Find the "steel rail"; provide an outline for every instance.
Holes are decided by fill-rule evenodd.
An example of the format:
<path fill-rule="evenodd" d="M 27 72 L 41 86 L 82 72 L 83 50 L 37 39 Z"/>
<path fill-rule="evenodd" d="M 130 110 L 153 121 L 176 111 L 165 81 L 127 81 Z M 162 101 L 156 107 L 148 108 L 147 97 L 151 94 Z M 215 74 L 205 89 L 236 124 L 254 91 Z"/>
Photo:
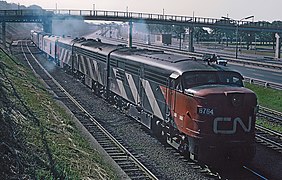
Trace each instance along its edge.
<path fill-rule="evenodd" d="M 277 110 L 272 110 L 272 109 L 261 106 L 259 106 L 259 110 L 261 110 L 268 113 L 269 114 L 274 114 L 274 115 L 282 117 L 282 112 L 276 111 Z"/>
<path fill-rule="evenodd" d="M 279 142 L 277 142 L 266 137 L 262 135 L 263 134 L 264 134 L 276 137 L 278 139 L 282 142 L 282 134 L 281 134 L 277 132 L 266 128 L 259 125 L 256 125 L 256 129 L 263 132 L 262 133 L 261 135 L 260 133 L 256 133 L 256 139 L 261 140 L 261 141 L 269 144 L 279 149 L 280 152 L 282 152 L 281 149 L 282 151 L 282 144 Z"/>
<path fill-rule="evenodd" d="M 275 116 L 267 113 L 265 112 L 258 112 L 257 116 L 258 115 L 260 117 L 268 118 L 266 119 L 270 122 L 279 123 L 277 124 L 282 124 L 282 118 L 280 117 Z"/>
<path fill-rule="evenodd" d="M 97 121 L 95 119 L 81 104 L 65 90 L 49 73 L 37 60 L 33 54 L 30 50 L 27 44 L 26 45 L 28 50 L 30 54 L 33 58 L 34 60 L 46 74 L 59 88 L 80 110 L 86 114 L 89 118 L 105 135 L 112 140 L 112 142 L 118 146 L 123 152 L 135 162 L 137 166 L 143 170 L 148 176 L 151 179 L 158 179 L 155 175 L 142 164 L 135 156 L 131 153 L 121 144 Z M 26 56 L 24 50 L 23 53 L 29 65 L 36 74 L 37 74 L 32 66 L 29 62 Z"/>
<path fill-rule="evenodd" d="M 255 175 L 262 179 L 263 180 L 267 180 L 269 179 L 265 177 L 254 170 L 253 170 L 250 168 L 246 166 L 243 166 L 243 168 Z"/>
<path fill-rule="evenodd" d="M 282 113 L 278 111 L 270 109 L 271 108 L 262 107 L 264 106 L 259 106 L 259 110 L 257 114 L 258 116 L 262 117 L 267 118 L 268 121 L 273 122 L 280 124 L 282 124 Z"/>
<path fill-rule="evenodd" d="M 277 136 L 280 138 L 281 138 L 282 141 L 282 134 L 281 133 L 274 131 L 259 125 L 256 125 L 256 127 L 257 129 L 270 134 Z"/>

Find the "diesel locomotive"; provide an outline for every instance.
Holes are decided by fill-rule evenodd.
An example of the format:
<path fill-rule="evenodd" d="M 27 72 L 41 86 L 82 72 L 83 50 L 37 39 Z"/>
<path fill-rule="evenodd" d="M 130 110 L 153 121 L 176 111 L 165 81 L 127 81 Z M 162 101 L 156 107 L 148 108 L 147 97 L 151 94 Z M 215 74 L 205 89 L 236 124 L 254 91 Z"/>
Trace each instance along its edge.
<path fill-rule="evenodd" d="M 190 157 L 191 159 L 208 163 L 234 161 L 241 163 L 249 162 L 255 156 L 255 127 L 257 104 L 257 98 L 254 92 L 244 87 L 242 75 L 224 66 L 190 57 L 146 49 L 129 48 L 122 45 L 116 45 L 104 43 L 100 40 L 86 39 L 74 39 L 66 37 L 58 37 L 37 32 L 31 32 L 31 38 L 37 46 L 41 50 L 59 66 L 81 80 L 87 86 L 100 95 L 106 98 L 158 136 L 159 138 Z"/>

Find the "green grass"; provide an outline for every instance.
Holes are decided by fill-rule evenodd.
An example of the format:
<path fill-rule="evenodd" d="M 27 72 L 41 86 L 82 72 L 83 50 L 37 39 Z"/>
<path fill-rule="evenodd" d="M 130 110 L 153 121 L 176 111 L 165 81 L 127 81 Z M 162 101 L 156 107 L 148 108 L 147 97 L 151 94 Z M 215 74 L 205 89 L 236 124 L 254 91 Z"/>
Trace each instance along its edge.
<path fill-rule="evenodd" d="M 1 52 L 0 53 L 0 61 L 5 64 L 6 73 L 20 96 L 25 105 L 29 108 L 34 116 L 30 115 L 16 97 L 9 84 L 6 81 L 6 86 L 10 88 L 10 98 L 25 114 L 25 116 L 17 119 L 23 138 L 28 150 L 29 158 L 33 159 L 35 166 L 31 167 L 28 171 L 38 179 L 117 179 L 113 171 L 108 164 L 106 164 L 100 154 L 92 148 L 90 146 L 88 142 L 81 136 L 69 114 L 54 101 L 52 95 L 47 92 L 30 70 L 22 65 L 17 65 Z M 57 175 L 51 174 L 51 169 L 58 174 Z M 52 161 L 55 163 L 51 166 Z"/>
<path fill-rule="evenodd" d="M 240 57 L 241 54 L 253 54 L 265 56 L 274 57 L 275 54 L 273 49 L 272 48 L 272 44 L 267 45 L 263 45 L 257 44 L 256 48 L 257 48 L 256 52 L 254 49 L 250 50 L 247 50 L 245 45 L 241 48 L 241 52 L 238 51 L 238 56 Z M 225 41 L 224 44 L 220 44 L 213 42 L 201 42 L 198 44 L 195 45 L 200 45 L 210 47 L 219 47 L 224 48 L 224 51 L 233 52 L 235 56 L 235 42 L 233 43 L 229 43 L 229 45 L 227 48 Z M 268 51 L 261 51 L 260 48 L 268 48 Z M 255 46 L 254 44 L 251 46 L 250 47 L 254 48 Z M 240 48 L 239 46 L 238 48 Z"/>
<path fill-rule="evenodd" d="M 250 89 L 254 91 L 257 95 L 259 105 L 272 109 L 277 111 L 282 112 L 282 91 L 264 87 L 251 84 L 247 83 L 245 83 L 245 86 Z M 255 122 L 258 124 L 266 128 L 271 129 L 280 133 L 282 133 L 282 126 L 274 122 L 270 122 L 266 119 L 262 118 L 257 118 L 259 119 Z"/>
<path fill-rule="evenodd" d="M 266 119 L 260 118 L 258 118 L 256 122 L 256 124 L 260 125 L 266 128 L 273 130 L 277 132 L 282 133 L 282 126 L 274 122 L 270 122 Z"/>
<path fill-rule="evenodd" d="M 260 86 L 247 83 L 245 83 L 245 86 L 255 92 L 257 95 L 259 105 L 272 109 L 277 111 L 282 112 L 282 91 L 280 90 L 276 90 L 269 88 L 267 88 Z"/>

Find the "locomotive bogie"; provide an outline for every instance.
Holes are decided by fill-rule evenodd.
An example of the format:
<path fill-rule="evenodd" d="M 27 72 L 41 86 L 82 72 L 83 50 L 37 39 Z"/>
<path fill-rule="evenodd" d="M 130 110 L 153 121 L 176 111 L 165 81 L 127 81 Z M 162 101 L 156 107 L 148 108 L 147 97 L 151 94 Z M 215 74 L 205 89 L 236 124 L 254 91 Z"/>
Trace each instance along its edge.
<path fill-rule="evenodd" d="M 196 149 L 197 150 L 193 152 L 199 157 L 199 160 L 210 164 L 242 164 L 250 162 L 253 158 L 255 154 L 255 145 L 254 140 L 250 141 L 240 141 L 242 142 L 234 141 L 227 141 L 226 139 L 222 139 L 222 141 L 217 141 L 215 144 L 214 141 L 211 145 L 211 141 L 207 141 L 206 139 L 194 139 L 193 138 Z"/>

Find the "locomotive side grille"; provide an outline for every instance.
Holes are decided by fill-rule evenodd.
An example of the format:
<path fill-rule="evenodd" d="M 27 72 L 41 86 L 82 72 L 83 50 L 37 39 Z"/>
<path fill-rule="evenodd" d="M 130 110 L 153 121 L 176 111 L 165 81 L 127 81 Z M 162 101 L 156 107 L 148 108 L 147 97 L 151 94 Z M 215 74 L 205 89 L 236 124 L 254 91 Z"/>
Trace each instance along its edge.
<path fill-rule="evenodd" d="M 74 49 L 77 53 L 90 58 L 97 60 L 99 63 L 99 61 L 105 63 L 106 63 L 106 57 L 107 56 L 103 55 L 93 52 L 91 52 L 91 51 L 79 48 L 74 48 Z"/>
<path fill-rule="evenodd" d="M 125 77 L 125 73 L 124 70 L 118 69 L 116 72 L 116 78 L 122 81 L 124 81 Z"/>
<path fill-rule="evenodd" d="M 144 75 L 145 79 L 151 80 L 160 84 L 165 85 L 166 85 L 167 81 L 167 76 L 164 75 L 160 73 L 153 72 L 149 70 L 145 69 L 145 71 Z"/>
<path fill-rule="evenodd" d="M 110 62 L 110 66 L 115 67 L 117 67 L 117 61 L 113 59 L 111 59 Z"/>
<path fill-rule="evenodd" d="M 132 74 L 139 75 L 139 71 L 140 67 L 136 66 L 131 64 L 125 63 L 125 71 L 126 71 Z"/>

